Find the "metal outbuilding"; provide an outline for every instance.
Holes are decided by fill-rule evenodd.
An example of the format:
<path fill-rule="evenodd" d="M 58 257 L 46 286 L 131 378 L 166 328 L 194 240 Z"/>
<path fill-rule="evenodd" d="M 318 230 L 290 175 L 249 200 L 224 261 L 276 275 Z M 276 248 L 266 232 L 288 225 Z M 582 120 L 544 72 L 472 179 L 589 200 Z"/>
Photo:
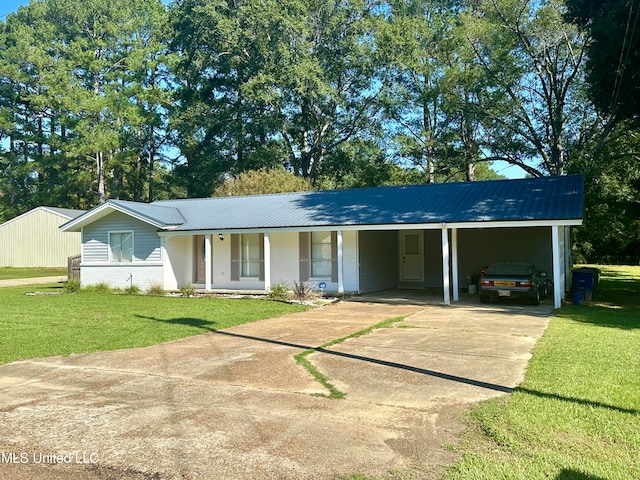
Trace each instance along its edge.
<path fill-rule="evenodd" d="M 62 233 L 57 227 L 81 215 L 85 211 L 53 207 L 41 206 L 24 213 L 0 225 L 0 267 L 66 267 L 68 257 L 79 254 L 81 249 L 81 237 L 80 233 L 68 234 Z"/>

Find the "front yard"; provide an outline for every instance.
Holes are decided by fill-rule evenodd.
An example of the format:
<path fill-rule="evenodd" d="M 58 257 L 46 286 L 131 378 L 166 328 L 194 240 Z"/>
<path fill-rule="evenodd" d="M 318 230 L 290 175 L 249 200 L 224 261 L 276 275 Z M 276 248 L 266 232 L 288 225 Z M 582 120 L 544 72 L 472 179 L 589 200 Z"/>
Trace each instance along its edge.
<path fill-rule="evenodd" d="M 640 267 L 603 267 L 600 296 L 591 304 L 565 307 L 557 311 L 547 331 L 536 347 L 524 381 L 511 395 L 482 403 L 471 411 L 471 425 L 461 448 L 465 452 L 463 459 L 449 470 L 446 479 L 527 479 L 588 480 L 640 478 Z"/>
<path fill-rule="evenodd" d="M 55 294 L 62 292 L 59 286 L 0 287 L 0 364 L 21 359 L 95 351 L 140 347 L 154 344 L 303 310 L 308 307 L 264 300 L 246 299 L 159 297 L 155 296 L 100 293 Z M 44 294 L 24 295 L 36 291 Z"/>
<path fill-rule="evenodd" d="M 15 279 L 57 276 L 67 275 L 67 269 L 63 268 L 30 267 L 24 268 L 4 267 L 0 267 L 0 280 Z"/>

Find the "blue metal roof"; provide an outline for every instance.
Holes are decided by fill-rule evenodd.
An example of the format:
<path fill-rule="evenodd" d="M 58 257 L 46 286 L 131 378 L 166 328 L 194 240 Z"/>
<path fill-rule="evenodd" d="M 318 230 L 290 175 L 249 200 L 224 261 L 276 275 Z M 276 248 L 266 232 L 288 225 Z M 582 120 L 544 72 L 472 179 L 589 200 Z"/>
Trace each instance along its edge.
<path fill-rule="evenodd" d="M 358 189 L 289 193 L 249 196 L 157 201 L 147 205 L 134 203 L 132 208 L 138 209 L 151 217 L 154 213 L 148 208 L 153 206 L 176 210 L 184 220 L 177 224 L 177 215 L 164 218 L 163 223 L 175 225 L 174 231 L 264 229 L 292 227 L 355 226 L 402 224 L 449 223 L 548 220 L 577 220 L 582 218 L 584 190 L 582 175 L 570 175 L 525 179 L 382 187 Z"/>
<path fill-rule="evenodd" d="M 76 231 L 111 210 L 117 210 L 147 222 L 162 230 L 181 231 L 216 230 L 221 231 L 341 226 L 362 228 L 367 226 L 460 223 L 480 224 L 490 222 L 548 220 L 546 221 L 581 220 L 583 211 L 584 181 L 582 175 L 571 175 L 513 180 L 504 180 L 383 187 L 342 190 L 302 192 L 235 197 L 218 197 L 195 199 L 155 201 L 149 204 L 111 199 L 61 226 L 63 230 Z"/>

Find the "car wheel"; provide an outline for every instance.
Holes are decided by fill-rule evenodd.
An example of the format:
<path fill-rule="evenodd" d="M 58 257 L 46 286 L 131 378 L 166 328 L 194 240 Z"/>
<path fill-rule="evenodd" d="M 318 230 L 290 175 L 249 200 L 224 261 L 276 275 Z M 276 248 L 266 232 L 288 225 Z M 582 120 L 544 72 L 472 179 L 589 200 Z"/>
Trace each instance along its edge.
<path fill-rule="evenodd" d="M 540 304 L 540 292 L 539 288 L 538 288 L 535 293 L 535 295 L 531 300 L 532 305 L 537 306 Z"/>
<path fill-rule="evenodd" d="M 485 304 L 490 302 L 490 296 L 486 295 L 480 295 L 480 302 Z"/>

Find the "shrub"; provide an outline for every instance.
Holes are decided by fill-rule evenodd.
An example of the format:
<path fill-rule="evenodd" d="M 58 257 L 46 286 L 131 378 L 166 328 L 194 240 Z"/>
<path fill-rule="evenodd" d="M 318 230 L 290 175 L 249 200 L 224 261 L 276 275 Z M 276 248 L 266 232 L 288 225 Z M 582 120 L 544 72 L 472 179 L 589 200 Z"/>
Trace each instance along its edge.
<path fill-rule="evenodd" d="M 99 284 L 90 285 L 82 289 L 83 292 L 94 294 L 99 294 L 112 293 L 112 288 L 106 283 L 97 283 Z"/>
<path fill-rule="evenodd" d="M 285 282 L 280 282 L 277 284 L 272 286 L 267 297 L 272 300 L 277 301 L 285 302 L 289 300 L 290 296 L 290 286 Z"/>
<path fill-rule="evenodd" d="M 180 288 L 181 295 L 186 297 L 190 297 L 194 296 L 196 292 L 195 288 L 190 281 L 185 287 Z"/>
<path fill-rule="evenodd" d="M 302 303 L 306 301 L 310 300 L 316 297 L 315 293 L 313 291 L 309 282 L 304 281 L 299 283 L 294 280 L 294 285 L 293 290 L 295 297 Z"/>
<path fill-rule="evenodd" d="M 78 279 L 71 279 L 64 283 L 64 289 L 65 293 L 76 293 L 80 291 L 81 287 L 80 280 Z"/>
<path fill-rule="evenodd" d="M 152 295 L 163 296 L 167 293 L 166 292 L 162 284 L 158 283 L 154 283 L 150 284 L 146 291 L 147 294 Z"/>
<path fill-rule="evenodd" d="M 141 290 L 139 289 L 141 288 L 136 285 L 132 285 L 124 289 L 124 293 L 128 295 L 137 295 L 139 294 Z"/>

